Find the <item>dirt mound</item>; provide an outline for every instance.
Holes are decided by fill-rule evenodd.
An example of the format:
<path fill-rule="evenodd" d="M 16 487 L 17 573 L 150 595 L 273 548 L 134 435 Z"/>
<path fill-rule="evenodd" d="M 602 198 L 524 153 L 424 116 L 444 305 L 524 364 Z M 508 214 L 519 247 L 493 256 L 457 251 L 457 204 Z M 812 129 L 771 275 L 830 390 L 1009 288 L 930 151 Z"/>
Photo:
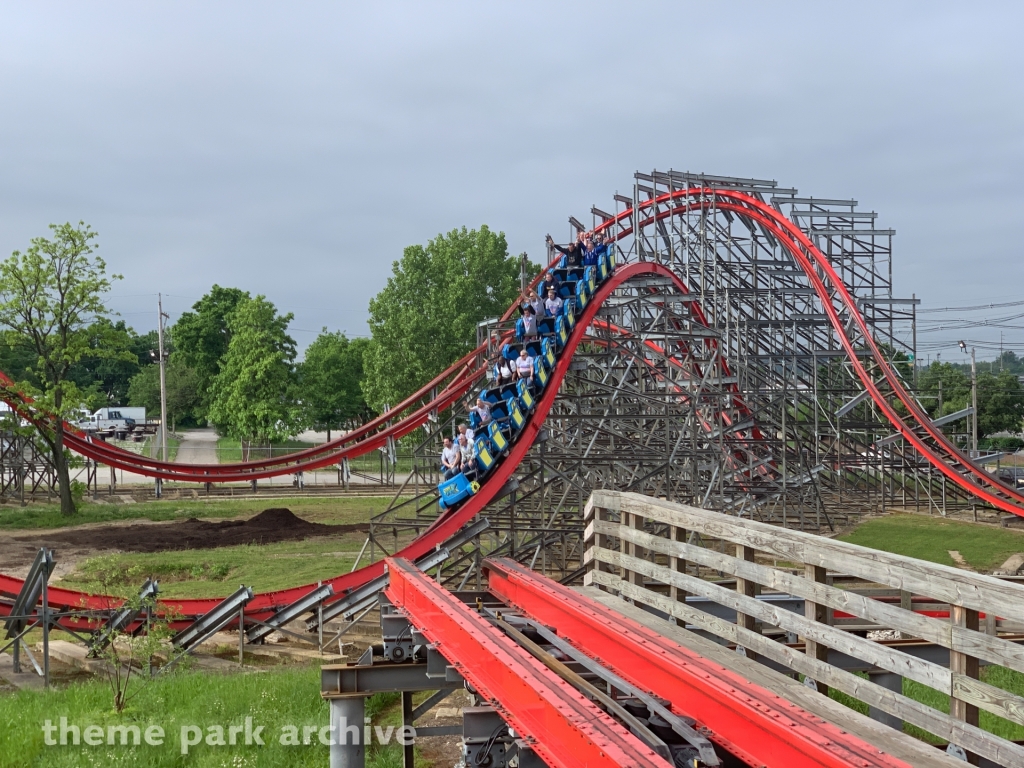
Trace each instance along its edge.
<path fill-rule="evenodd" d="M 61 544 L 105 550 L 114 549 L 129 552 L 143 552 L 147 553 L 189 549 L 207 549 L 248 544 L 263 544 L 368 531 L 368 524 L 330 525 L 309 522 L 298 517 L 287 508 L 271 508 L 247 520 L 212 522 L 191 518 L 184 521 L 167 524 L 112 525 L 50 534 L 46 536 L 46 546 Z M 15 537 L 20 541 L 35 540 L 36 537 Z"/>

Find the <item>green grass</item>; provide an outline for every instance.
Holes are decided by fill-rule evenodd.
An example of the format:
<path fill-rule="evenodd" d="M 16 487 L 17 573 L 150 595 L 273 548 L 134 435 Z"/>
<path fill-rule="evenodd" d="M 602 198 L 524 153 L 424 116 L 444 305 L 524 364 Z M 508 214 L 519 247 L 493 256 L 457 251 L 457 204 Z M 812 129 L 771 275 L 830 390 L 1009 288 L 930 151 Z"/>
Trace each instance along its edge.
<path fill-rule="evenodd" d="M 385 509 L 390 499 L 381 497 L 321 498 L 296 497 L 290 498 L 236 499 L 210 499 L 151 501 L 135 504 L 98 504 L 83 502 L 77 514 L 70 517 L 62 516 L 58 503 L 34 503 L 24 507 L 0 506 L 0 530 L 23 530 L 61 528 L 83 524 L 135 520 L 170 521 L 192 517 L 213 518 L 224 518 L 253 515 L 267 508 L 287 507 L 302 518 L 314 522 L 338 524 L 362 522 Z"/>
<path fill-rule="evenodd" d="M 302 441 L 291 440 L 272 444 L 270 451 L 265 449 L 257 450 L 250 459 L 255 460 L 286 455 L 311 448 L 315 444 Z M 380 451 L 374 450 L 363 455 L 350 459 L 350 466 L 352 470 L 374 475 L 380 474 L 381 465 Z M 219 438 L 217 442 L 217 455 L 220 463 L 236 463 L 242 461 L 242 453 L 239 441 L 229 438 Z M 413 459 L 408 456 L 399 456 L 396 465 L 395 470 L 400 473 L 406 473 L 412 471 Z"/>
<path fill-rule="evenodd" d="M 380 452 L 375 450 L 366 454 L 350 459 L 350 469 L 375 476 L 380 474 L 381 468 Z M 413 465 L 413 457 L 398 455 L 395 470 L 398 473 L 408 473 L 412 471 Z"/>
<path fill-rule="evenodd" d="M 309 745 L 288 746 L 280 744 L 284 726 L 297 726 L 300 740 L 305 726 L 320 728 L 329 724 L 328 704 L 320 698 L 319 666 L 288 666 L 268 668 L 257 674 L 213 675 L 183 670 L 158 677 L 141 689 L 122 714 L 113 713 L 111 690 L 105 681 L 92 679 L 49 691 L 22 691 L 0 695 L 0 768 L 11 768 L 34 765 L 61 768 L 103 766 L 187 768 L 325 766 L 328 761 L 328 747 L 320 744 L 314 732 Z M 58 725 L 62 716 L 69 724 L 109 726 L 138 725 L 143 734 L 148 726 L 159 725 L 166 732 L 163 746 L 129 746 L 45 745 L 43 727 L 47 719 Z M 181 755 L 181 727 L 192 725 L 205 729 L 220 724 L 227 735 L 229 726 L 244 725 L 246 716 L 252 718 L 253 727 L 262 726 L 263 745 L 210 746 L 203 744 L 189 748 L 188 755 Z M 379 694 L 367 699 L 365 712 L 375 726 L 398 726 L 401 722 L 400 694 Z M 401 768 L 403 751 L 397 743 L 382 746 L 373 742 L 367 750 L 367 768 Z M 414 695 L 414 704 L 420 703 L 430 692 Z"/>
<path fill-rule="evenodd" d="M 160 450 L 161 446 L 157 443 L 155 445 L 156 436 L 149 436 L 144 443 L 142 451 L 143 455 L 159 458 Z M 180 445 L 180 440 L 172 436 L 168 435 L 167 445 L 168 455 L 166 461 L 170 462 L 174 462 Z"/>
<path fill-rule="evenodd" d="M 250 460 L 260 460 L 290 454 L 314 447 L 313 443 L 294 440 L 290 440 L 272 444 L 269 451 L 265 448 L 254 449 Z M 217 440 L 217 455 L 220 463 L 237 463 L 243 461 L 241 443 L 233 438 L 222 437 Z"/>
<path fill-rule="evenodd" d="M 981 668 L 981 679 L 990 684 L 1020 696 L 1024 696 L 1024 674 L 998 666 L 987 666 Z M 908 697 L 944 713 L 949 714 L 949 696 L 914 681 L 903 679 L 903 694 Z M 1011 722 L 982 710 L 979 714 L 979 724 L 982 729 L 1008 740 L 1024 740 L 1024 727 Z M 832 699 L 866 716 L 869 711 L 868 704 L 830 688 L 829 694 Z M 904 723 L 904 731 L 913 736 L 926 742 L 938 744 L 945 743 L 945 739 L 938 738 L 915 726 Z M 867 679 L 867 675 L 863 673 L 855 673 Z"/>
<path fill-rule="evenodd" d="M 161 598 L 200 598 L 225 596 L 242 584 L 252 587 L 256 592 L 272 591 L 329 579 L 349 571 L 365 539 L 365 534 L 354 533 L 343 536 L 314 538 L 302 541 L 154 553 L 120 553 L 90 558 L 79 563 L 76 570 L 60 579 L 59 586 L 89 592 L 127 596 L 137 593 L 140 584 L 149 576 L 159 580 Z"/>
<path fill-rule="evenodd" d="M 131 701 L 127 710 L 119 715 L 112 711 L 110 689 L 104 681 L 92 680 L 49 692 L 25 691 L 0 696 L 0 768 L 36 765 L 57 768 L 77 768 L 81 766 L 143 766 L 157 768 L 211 768 L 224 766 L 259 767 L 327 766 L 329 748 L 319 743 L 314 733 L 311 745 L 284 746 L 279 743 L 283 725 L 298 725 L 301 740 L 302 726 L 321 727 L 329 723 L 328 706 L 320 697 L 319 667 L 279 667 L 256 674 L 216 675 L 182 672 L 156 678 Z M 138 724 L 143 733 L 148 725 L 162 726 L 166 735 L 163 746 L 94 746 L 46 746 L 42 727 L 47 718 L 57 724 L 63 715 L 69 724 L 122 725 Z M 201 727 L 241 725 L 251 716 L 254 727 L 262 724 L 265 746 L 195 746 L 186 757 L 181 754 L 181 727 L 189 724 Z M 392 702 L 381 705 L 370 699 L 366 713 L 379 716 Z"/>
<path fill-rule="evenodd" d="M 998 567 L 1012 554 L 1024 551 L 1024 532 L 965 522 L 906 514 L 895 514 L 884 517 L 867 520 L 850 533 L 840 536 L 840 540 L 867 547 L 951 566 L 955 564 L 948 554 L 949 550 L 957 550 L 970 565 L 979 570 L 988 571 Z"/>

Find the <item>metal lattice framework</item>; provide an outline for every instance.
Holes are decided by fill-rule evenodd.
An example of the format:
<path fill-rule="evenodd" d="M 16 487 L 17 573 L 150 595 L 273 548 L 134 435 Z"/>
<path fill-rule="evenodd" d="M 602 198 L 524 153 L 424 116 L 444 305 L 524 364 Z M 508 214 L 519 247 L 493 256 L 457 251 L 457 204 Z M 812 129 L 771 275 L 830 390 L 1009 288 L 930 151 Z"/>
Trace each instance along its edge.
<path fill-rule="evenodd" d="M 681 210 L 676 198 L 685 190 L 736 190 L 772 207 L 795 223 L 826 257 L 854 297 L 877 345 L 909 389 L 916 342 L 916 299 L 894 296 L 892 278 L 892 229 L 877 229 L 877 213 L 858 210 L 857 201 L 803 197 L 770 181 L 657 171 L 637 174 L 632 198 L 615 195 L 615 214 L 592 207 L 593 223 L 616 238 L 618 262 L 653 261 L 669 267 L 677 278 L 645 277 L 627 282 L 603 305 L 571 363 L 543 432 L 515 477 L 485 512 L 491 523 L 483 550 L 513 555 L 537 569 L 566 579 L 579 571 L 583 504 L 594 489 L 630 490 L 806 530 L 830 530 L 862 513 L 892 506 L 947 508 L 968 503 L 969 497 L 912 448 L 895 439 L 892 424 L 867 395 L 807 273 L 771 231 L 709 199 Z M 371 558 L 395 551 L 432 520 L 439 438 L 451 433 L 458 415 L 434 424 L 417 450 L 412 483 L 424 489 L 376 518 L 371 529 Z M 465 583 L 480 555 L 476 552 L 450 571 L 453 581 Z M 480 341 L 498 338 L 510 325 L 496 321 L 481 326 Z M 866 349 L 858 358 L 870 370 L 879 367 Z M 585 226 L 570 216 L 573 236 Z"/>

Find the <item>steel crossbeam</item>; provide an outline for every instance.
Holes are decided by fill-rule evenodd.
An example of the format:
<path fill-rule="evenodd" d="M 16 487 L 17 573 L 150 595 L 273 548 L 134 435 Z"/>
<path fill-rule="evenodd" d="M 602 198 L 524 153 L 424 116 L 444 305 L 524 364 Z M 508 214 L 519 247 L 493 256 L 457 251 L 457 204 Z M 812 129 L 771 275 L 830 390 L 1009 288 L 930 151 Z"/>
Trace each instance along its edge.
<path fill-rule="evenodd" d="M 153 601 L 158 593 L 158 581 L 147 579 L 134 603 L 126 603 L 112 615 L 109 621 L 95 631 L 89 641 L 89 655 L 95 657 L 112 642 L 115 634 L 128 628 L 143 612 L 151 610 Z"/>
<path fill-rule="evenodd" d="M 517 734 L 527 737 L 531 747 L 551 766 L 646 766 L 666 768 L 669 764 L 621 726 L 476 613 L 406 560 L 390 558 L 387 563 L 390 580 L 386 595 L 458 670 L 482 697 L 494 707 Z"/>
<path fill-rule="evenodd" d="M 647 628 L 570 589 L 534 573 L 514 561 L 505 559 L 486 560 L 489 590 L 532 619 L 556 627 L 560 636 L 633 684 L 684 708 L 708 729 L 708 738 L 752 765 L 785 766 L 789 768 L 907 766 L 905 762 L 880 753 L 878 749 Z"/>

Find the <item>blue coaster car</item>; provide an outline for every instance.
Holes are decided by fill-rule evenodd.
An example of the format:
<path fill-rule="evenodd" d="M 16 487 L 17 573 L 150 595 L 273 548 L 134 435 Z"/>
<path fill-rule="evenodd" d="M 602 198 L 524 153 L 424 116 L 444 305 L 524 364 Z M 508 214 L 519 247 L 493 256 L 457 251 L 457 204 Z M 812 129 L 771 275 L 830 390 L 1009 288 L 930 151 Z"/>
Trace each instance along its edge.
<path fill-rule="evenodd" d="M 524 412 L 528 412 L 532 411 L 536 404 L 534 399 L 525 381 L 521 380 L 517 382 L 518 401 L 521 408 Z"/>
<path fill-rule="evenodd" d="M 474 439 L 477 457 L 477 476 L 481 477 L 487 474 L 494 466 L 497 460 L 497 456 L 492 449 L 491 442 L 487 435 L 481 434 Z"/>
<path fill-rule="evenodd" d="M 558 351 L 564 347 L 567 342 L 569 333 L 569 327 L 563 311 L 555 320 L 555 332 L 554 337 Z"/>
<path fill-rule="evenodd" d="M 470 497 L 478 491 L 480 487 L 478 482 L 469 480 L 461 473 L 438 484 L 439 504 L 442 510 L 448 509 Z"/>
<path fill-rule="evenodd" d="M 513 399 L 517 396 L 517 381 L 514 381 L 491 390 L 496 396 L 496 399 L 492 402 L 499 404 L 503 402 L 504 400 Z"/>
<path fill-rule="evenodd" d="M 564 269 L 564 274 L 559 275 L 559 278 L 564 282 L 572 282 L 584 279 L 585 272 L 586 268 L 583 266 L 579 266 L 575 267 Z"/>
<path fill-rule="evenodd" d="M 588 288 L 588 293 L 592 296 L 596 288 L 596 270 L 595 266 L 590 266 L 585 269 L 584 283 L 585 282 Z"/>
<path fill-rule="evenodd" d="M 554 346 L 549 339 L 545 338 L 535 342 L 528 343 L 526 347 L 528 354 L 533 357 L 542 359 L 546 367 L 550 369 L 554 367 L 556 359 L 554 350 Z"/>
<path fill-rule="evenodd" d="M 552 336 L 556 333 L 557 317 L 547 316 L 547 317 L 539 319 L 537 325 L 538 329 L 538 333 L 541 337 Z"/>
<path fill-rule="evenodd" d="M 574 302 L 568 300 L 563 306 L 562 316 L 565 317 L 567 334 L 572 332 L 575 324 L 575 311 Z"/>
<path fill-rule="evenodd" d="M 557 360 L 555 346 L 550 339 L 545 338 L 541 342 L 541 356 L 548 368 L 553 369 Z"/>
<path fill-rule="evenodd" d="M 613 248 L 608 248 L 606 251 L 602 260 L 606 266 L 607 275 L 609 275 L 615 270 L 615 253 Z"/>
<path fill-rule="evenodd" d="M 510 344 L 506 343 L 502 348 L 501 353 L 502 357 L 507 361 L 511 362 L 515 360 L 519 357 L 519 349 Z"/>
<path fill-rule="evenodd" d="M 539 393 L 543 390 L 547 383 L 549 376 L 547 368 L 543 364 L 542 360 L 538 358 L 534 362 L 534 367 L 533 386 L 537 393 Z"/>
<path fill-rule="evenodd" d="M 514 403 L 525 415 L 526 412 L 519 400 L 519 386 L 521 382 L 519 380 L 507 385 L 500 390 L 500 394 L 508 408 Z"/>
<path fill-rule="evenodd" d="M 590 298 L 587 288 L 587 283 L 582 280 L 576 283 L 576 293 L 575 297 L 576 301 L 576 308 L 581 310 L 585 308 Z"/>
<path fill-rule="evenodd" d="M 521 430 L 525 423 L 525 418 L 518 405 L 516 398 L 512 397 L 494 405 L 491 410 L 492 414 L 492 418 L 502 426 L 507 428 L 513 433 L 517 433 Z"/>
<path fill-rule="evenodd" d="M 487 432 L 493 449 L 495 454 L 501 454 L 508 448 L 509 444 L 508 440 L 500 425 L 495 421 L 488 423 Z"/>

